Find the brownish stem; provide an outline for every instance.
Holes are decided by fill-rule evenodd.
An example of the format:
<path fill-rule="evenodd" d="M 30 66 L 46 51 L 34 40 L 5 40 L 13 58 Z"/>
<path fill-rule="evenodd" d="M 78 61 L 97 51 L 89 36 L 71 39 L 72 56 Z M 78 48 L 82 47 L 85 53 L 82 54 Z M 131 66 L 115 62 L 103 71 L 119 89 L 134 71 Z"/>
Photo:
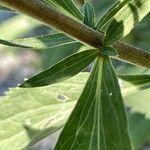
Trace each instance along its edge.
<path fill-rule="evenodd" d="M 150 53 L 142 50 L 142 49 L 135 47 L 132 46 L 128 44 L 122 42 L 118 42 L 114 44 L 114 46 L 117 50 L 119 55 L 119 59 L 129 62 L 133 64 L 139 65 L 145 67 L 150 68 Z"/>
<path fill-rule="evenodd" d="M 84 4 L 84 0 L 77 0 L 82 6 Z"/>
<path fill-rule="evenodd" d="M 35 18 L 43 23 L 47 25 L 55 28 L 61 31 L 75 39 L 80 41 L 81 42 L 89 45 L 96 48 L 100 48 L 101 47 L 103 42 L 104 34 L 101 33 L 96 31 L 77 21 L 63 14 L 52 8 L 47 6 L 44 4 L 39 0 L 0 0 L 0 3 L 5 6 L 15 10 L 32 17 Z M 117 42 L 114 46 L 118 51 L 119 57 L 122 60 L 135 64 L 150 68 L 150 53 L 144 51 L 140 49 L 121 42 Z"/>

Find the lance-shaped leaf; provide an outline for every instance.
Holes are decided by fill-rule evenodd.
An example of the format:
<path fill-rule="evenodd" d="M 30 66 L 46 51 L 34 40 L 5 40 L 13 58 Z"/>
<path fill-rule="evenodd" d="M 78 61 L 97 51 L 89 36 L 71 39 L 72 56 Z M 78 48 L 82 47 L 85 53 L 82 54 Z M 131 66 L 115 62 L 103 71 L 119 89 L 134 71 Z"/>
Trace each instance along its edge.
<path fill-rule="evenodd" d="M 127 119 L 122 97 L 121 94 L 117 78 L 114 70 L 107 56 L 104 60 L 99 57 L 92 72 L 80 97 L 77 103 L 62 132 L 56 145 L 55 150 L 67 150 L 65 149 L 74 150 L 88 150 L 86 149 L 93 150 L 91 149 L 98 150 L 131 150 L 131 146 L 128 133 Z"/>
<path fill-rule="evenodd" d="M 118 11 L 109 25 L 107 29 L 106 34 L 104 41 L 105 45 L 109 45 L 116 41 L 125 36 L 132 30 L 134 26 L 144 18 L 150 11 L 150 1 L 148 0 L 132 0 L 132 1 L 128 3 Z"/>
<path fill-rule="evenodd" d="M 59 46 L 66 44 L 74 43 L 77 42 L 72 39 L 68 37 L 61 33 L 57 33 L 57 34 L 44 35 L 40 36 L 27 38 L 11 40 L 4 40 L 0 39 L 0 44 L 4 44 L 3 45 L 16 47 L 25 48 L 41 49 L 45 49 Z"/>
<path fill-rule="evenodd" d="M 91 50 L 88 50 L 74 54 L 64 59 L 56 64 L 50 68 L 35 76 L 26 81 L 22 84 L 21 83 L 20 87 L 34 87 L 43 86 L 56 83 L 67 79 L 70 78 L 80 72 L 90 64 L 97 56 L 99 52 L 99 50 L 95 49 Z"/>
<path fill-rule="evenodd" d="M 122 92 L 126 100 L 126 102 L 125 100 L 126 104 L 129 106 L 131 105 L 128 105 L 128 101 L 130 103 L 131 101 L 131 104 L 133 100 L 134 102 L 134 99 L 130 101 L 127 100 L 129 98 L 133 96 L 131 95 L 135 95 L 140 92 L 139 91 L 143 92 L 141 91 L 146 90 L 150 88 L 150 75 L 146 74 L 144 75 L 118 75 L 119 78 L 122 79 L 121 83 L 122 81 L 121 89 L 122 87 Z M 138 99 L 140 98 L 136 98 L 135 101 Z M 143 102 L 142 100 L 141 102 Z"/>
<path fill-rule="evenodd" d="M 150 83 L 150 75 L 148 74 L 144 74 L 146 75 L 118 75 L 118 77 L 125 81 L 130 82 L 133 84 L 138 85 L 148 83 Z"/>
<path fill-rule="evenodd" d="M 95 22 L 94 18 L 95 20 L 95 14 L 93 6 L 88 2 L 85 2 L 84 7 L 83 5 L 84 13 L 84 22 L 83 20 L 84 24 L 85 24 L 90 27 L 94 29 Z"/>
<path fill-rule="evenodd" d="M 121 0 L 119 1 L 118 1 L 111 7 L 110 8 L 98 21 L 96 25 L 96 28 L 97 30 L 101 30 L 102 27 L 111 20 L 112 20 L 112 17 L 125 5 L 130 1 L 132 0 L 122 0 L 124 1 Z"/>
<path fill-rule="evenodd" d="M 79 9 L 78 9 L 72 0 L 41 0 L 43 1 L 50 5 L 53 4 L 57 6 L 58 7 L 60 7 L 67 11 L 75 17 L 81 20 L 82 20 L 83 16 Z"/>

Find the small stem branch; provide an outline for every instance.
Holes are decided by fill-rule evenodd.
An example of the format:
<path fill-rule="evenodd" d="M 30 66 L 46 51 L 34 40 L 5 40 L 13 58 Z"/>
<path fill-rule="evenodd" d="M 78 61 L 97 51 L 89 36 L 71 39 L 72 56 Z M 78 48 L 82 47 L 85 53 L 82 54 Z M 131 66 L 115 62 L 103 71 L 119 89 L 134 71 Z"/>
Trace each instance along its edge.
<path fill-rule="evenodd" d="M 119 55 L 119 59 L 123 60 L 130 63 L 138 65 L 145 67 L 150 68 L 150 53 L 145 51 L 141 49 L 130 45 L 122 42 L 117 42 L 113 45 L 117 50 Z"/>
<path fill-rule="evenodd" d="M 83 5 L 85 0 L 78 0 L 78 2 L 82 5 Z"/>
<path fill-rule="evenodd" d="M 75 39 L 85 44 L 87 44 L 91 46 L 96 48 L 100 48 L 101 47 L 103 42 L 104 34 L 103 34 L 92 29 L 79 22 L 74 20 L 50 7 L 49 7 L 44 4 L 39 0 L 0 0 L 0 3 L 5 6 L 20 12 L 37 19 L 38 20 L 47 25 L 55 28 L 61 31 Z M 114 47 L 118 50 L 119 58 L 119 59 L 135 64 L 143 66 L 149 68 L 150 66 L 150 53 L 144 51 L 140 49 L 121 42 L 114 43 Z"/>
<path fill-rule="evenodd" d="M 102 36 L 98 35 L 100 34 L 98 33 L 92 29 L 70 18 L 50 7 L 48 7 L 43 3 L 39 0 L 0 0 L 0 2 L 8 7 L 21 12 L 36 19 L 49 26 L 51 26 L 78 40 L 79 40 L 84 43 L 91 45 L 89 46 L 97 47 L 100 45 L 100 41 L 102 41 Z"/>

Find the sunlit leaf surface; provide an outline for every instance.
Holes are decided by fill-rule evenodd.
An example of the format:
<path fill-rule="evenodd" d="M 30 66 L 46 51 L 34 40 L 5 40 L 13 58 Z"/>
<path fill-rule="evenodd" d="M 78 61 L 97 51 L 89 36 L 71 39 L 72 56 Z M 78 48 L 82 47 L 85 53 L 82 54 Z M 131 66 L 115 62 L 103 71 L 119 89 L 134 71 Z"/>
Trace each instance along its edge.
<path fill-rule="evenodd" d="M 76 101 L 79 97 L 87 80 L 89 73 L 81 73 L 66 81 L 48 86 L 33 89 L 29 88 L 18 88 L 10 89 L 6 96 L 0 97 L 0 150 L 6 150 L 10 148 L 10 146 L 12 150 L 19 150 L 38 141 L 43 138 L 49 135 L 63 126 L 71 111 L 76 103 Z M 122 92 L 125 98 L 125 103 L 130 107 L 134 106 L 141 108 L 139 112 L 145 113 L 149 112 L 150 109 L 144 109 L 149 106 L 149 99 L 148 94 L 146 100 L 138 87 L 140 84 L 136 86 L 132 84 L 126 83 L 126 86 L 122 87 Z M 130 98 L 134 92 L 136 96 L 138 92 L 141 93 L 141 97 L 134 97 Z M 131 140 L 136 142 L 135 136 L 133 135 Z M 124 85 L 124 83 L 121 79 L 120 84 Z M 147 102 L 144 104 L 145 99 Z M 136 128 L 138 132 L 139 128 Z"/>
<path fill-rule="evenodd" d="M 108 11 L 99 19 L 96 25 L 96 29 L 98 30 L 102 30 L 100 29 L 111 20 L 112 20 L 113 16 L 125 5 L 130 1 L 132 0 L 119 0 L 121 1 L 117 1 L 114 5 L 110 7 Z"/>
<path fill-rule="evenodd" d="M 0 44 L 4 44 L 3 45 L 16 47 L 25 48 L 41 49 L 45 49 L 55 47 L 61 46 L 67 44 L 73 43 L 77 42 L 72 39 L 68 37 L 61 33 L 57 33 L 57 34 L 44 35 L 35 37 L 26 38 L 11 40 L 6 40 L 0 39 Z"/>
<path fill-rule="evenodd" d="M 109 25 L 106 32 L 106 36 L 104 40 L 105 45 L 109 45 L 116 41 L 125 36 L 132 30 L 134 26 L 144 18 L 150 11 L 150 1 L 148 0 L 132 0 L 132 1 L 128 3 L 118 11 Z"/>
<path fill-rule="evenodd" d="M 75 76 L 76 77 L 61 83 L 43 87 L 41 88 L 36 88 L 32 89 L 28 88 L 25 89 L 21 88 L 10 89 L 6 96 L 0 97 L 0 150 L 9 150 L 11 146 L 11 150 L 20 150 L 27 146 L 27 145 L 31 145 L 36 142 L 52 133 L 57 130 L 62 126 L 69 115 L 77 100 L 80 94 L 87 79 L 88 74 L 83 74 Z"/>

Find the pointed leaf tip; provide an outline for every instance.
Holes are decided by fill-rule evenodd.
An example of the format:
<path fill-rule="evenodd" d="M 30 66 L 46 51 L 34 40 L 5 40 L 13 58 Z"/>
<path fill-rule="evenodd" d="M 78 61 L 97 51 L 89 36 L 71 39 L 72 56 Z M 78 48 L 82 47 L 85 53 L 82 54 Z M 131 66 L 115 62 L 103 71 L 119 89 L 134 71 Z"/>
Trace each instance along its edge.
<path fill-rule="evenodd" d="M 78 101 L 77 105 L 76 105 L 63 130 L 56 145 L 55 150 L 64 150 L 68 149 L 77 150 L 75 149 L 81 150 L 85 150 L 89 149 L 98 150 L 102 149 L 109 150 L 131 150 L 131 145 L 129 137 L 128 130 L 127 119 L 125 109 L 118 82 L 115 72 L 112 66 L 108 57 L 103 58 L 97 58 L 93 71 L 92 71 L 83 91 Z"/>
<path fill-rule="evenodd" d="M 84 69 L 96 58 L 99 52 L 97 49 L 91 49 L 93 50 L 88 50 L 76 53 L 65 58 L 61 61 L 57 63 L 53 66 L 50 68 L 33 77 L 32 77 L 28 80 L 22 83 L 20 86 L 21 87 L 27 88 L 28 87 L 35 87 L 44 86 L 56 83 L 62 81 L 63 81 L 72 77 L 83 70 Z"/>

